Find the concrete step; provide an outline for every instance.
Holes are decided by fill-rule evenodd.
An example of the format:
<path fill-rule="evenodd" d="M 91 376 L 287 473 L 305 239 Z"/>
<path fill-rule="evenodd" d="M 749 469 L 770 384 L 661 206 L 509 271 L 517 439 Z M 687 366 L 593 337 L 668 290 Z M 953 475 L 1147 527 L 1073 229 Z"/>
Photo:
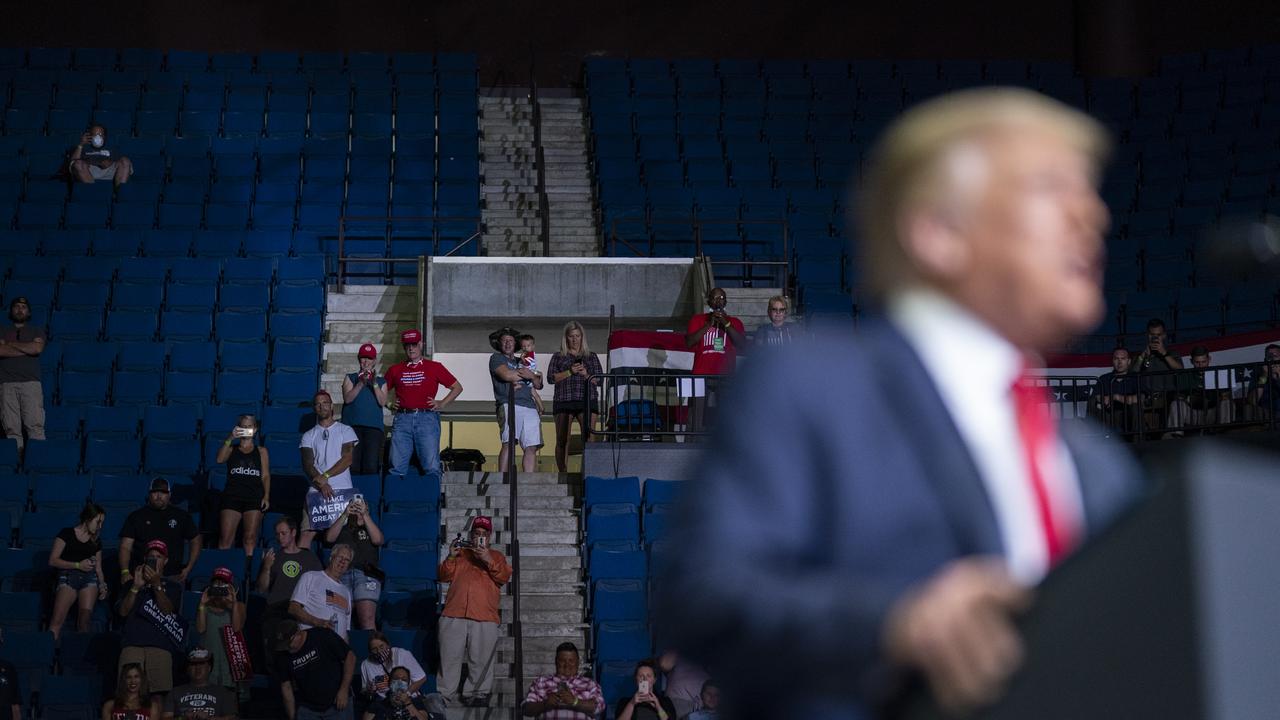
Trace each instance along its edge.
<path fill-rule="evenodd" d="M 529 610 L 538 611 L 566 611 L 581 610 L 584 606 L 584 595 L 566 592 L 561 594 L 537 595 L 525 595 L 521 597 L 522 613 Z M 514 599 L 509 595 L 502 595 L 500 599 L 500 608 L 504 616 L 509 617 L 513 607 Z M 522 575 L 525 569 L 522 564 Z M 522 563 L 527 562 L 523 558 Z"/>
<path fill-rule="evenodd" d="M 567 515 L 565 511 L 559 511 L 559 515 L 530 514 L 531 512 L 522 510 L 519 517 L 519 529 L 522 539 L 528 539 L 530 533 L 562 533 L 568 542 L 574 542 L 579 526 L 577 515 Z M 447 514 L 442 513 L 441 521 L 454 532 L 460 531 L 474 514 L 459 513 L 455 511 Z M 498 514 L 490 515 L 493 521 L 495 533 L 510 530 L 510 516 Z"/>
<path fill-rule="evenodd" d="M 533 634 L 529 633 L 530 625 L 523 625 L 523 650 L 525 658 L 554 657 L 555 647 L 565 641 L 573 642 L 582 650 L 589 646 L 587 641 L 590 635 L 589 629 L 585 628 L 558 636 L 552 635 Z M 514 653 L 514 638 L 500 636 L 497 643 L 497 649 L 501 652 Z"/>
<path fill-rule="evenodd" d="M 399 343 L 399 333 L 409 325 L 402 323 L 377 324 L 363 323 L 330 323 L 326 330 L 325 338 L 326 342 L 363 344 L 365 342 L 371 342 L 376 344 L 391 345 Z"/>
<path fill-rule="evenodd" d="M 379 286 L 347 285 L 341 293 L 331 289 L 327 297 L 326 305 L 329 313 L 338 312 L 380 313 L 415 310 L 417 302 L 417 289 L 412 286 Z"/>
<path fill-rule="evenodd" d="M 509 495 L 477 495 L 472 492 L 455 491 L 445 488 L 445 509 L 472 512 L 483 510 L 497 510 L 505 513 L 510 505 Z M 529 510 L 572 510 L 575 505 L 575 499 L 569 495 L 547 496 L 531 496 L 522 492 L 518 499 L 518 505 L 522 512 Z"/>
<path fill-rule="evenodd" d="M 480 508 L 452 506 L 447 505 L 440 508 L 440 517 L 471 517 L 482 515 L 496 519 L 510 517 L 510 513 L 507 507 Z M 553 518 L 576 517 L 579 511 L 571 507 L 527 507 L 521 502 L 520 515 L 523 529 L 523 519 L 532 518 Z"/>
<path fill-rule="evenodd" d="M 506 486 L 503 472 L 483 471 L 449 471 L 442 474 L 442 485 L 449 488 L 472 487 L 481 487 Z M 519 472 L 518 479 L 521 487 L 552 485 L 572 489 L 580 489 L 584 483 L 581 473 L 565 473 L 545 471 L 537 472 Z"/>

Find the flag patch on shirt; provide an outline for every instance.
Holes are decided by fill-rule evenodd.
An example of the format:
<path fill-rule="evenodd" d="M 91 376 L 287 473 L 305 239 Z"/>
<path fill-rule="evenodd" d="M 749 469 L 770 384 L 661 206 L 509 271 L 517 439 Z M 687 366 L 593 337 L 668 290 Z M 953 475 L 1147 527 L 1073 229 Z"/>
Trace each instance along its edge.
<path fill-rule="evenodd" d="M 345 596 L 342 595 L 331 590 L 325 590 L 325 599 L 326 605 L 337 607 L 345 611 L 349 609 L 348 601 Z"/>

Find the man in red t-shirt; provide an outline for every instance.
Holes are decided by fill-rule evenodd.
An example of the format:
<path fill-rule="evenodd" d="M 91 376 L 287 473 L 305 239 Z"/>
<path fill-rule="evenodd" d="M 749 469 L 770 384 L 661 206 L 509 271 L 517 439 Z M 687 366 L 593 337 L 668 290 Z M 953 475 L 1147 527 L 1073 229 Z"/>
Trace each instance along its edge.
<path fill-rule="evenodd" d="M 723 289 L 716 287 L 708 292 L 706 302 L 711 311 L 695 315 L 689 320 L 686 337 L 686 347 L 694 351 L 695 355 L 692 371 L 694 375 L 723 375 L 732 372 L 736 364 L 738 348 L 746 346 L 745 330 L 742 321 L 726 313 L 727 295 Z M 708 395 L 714 395 L 717 389 L 717 382 L 713 380 L 707 383 L 700 379 L 694 379 L 691 384 L 690 416 L 689 423 L 691 429 L 700 429 L 705 425 Z"/>
<path fill-rule="evenodd" d="M 391 473 L 403 475 L 407 473 L 410 459 L 416 449 L 421 465 L 428 472 L 439 472 L 440 411 L 453 402 L 463 390 L 462 385 L 442 364 L 423 358 L 421 333 L 415 328 L 402 332 L 401 339 L 408 359 L 391 367 L 386 374 L 386 388 L 395 393 L 395 415 L 391 436 L 390 459 Z M 435 397 L 441 385 L 449 388 L 448 394 L 438 402 Z"/>

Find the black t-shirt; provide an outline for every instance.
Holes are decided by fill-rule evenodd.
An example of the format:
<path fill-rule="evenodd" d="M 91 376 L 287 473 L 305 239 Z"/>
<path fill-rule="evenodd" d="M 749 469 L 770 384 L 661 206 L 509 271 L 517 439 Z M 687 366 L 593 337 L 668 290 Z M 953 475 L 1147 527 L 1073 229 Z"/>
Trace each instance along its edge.
<path fill-rule="evenodd" d="M 63 529 L 58 533 L 57 538 L 63 540 L 65 547 L 61 555 L 61 560 L 74 563 L 93 558 L 102 548 L 99 538 L 92 538 L 87 542 L 81 542 L 77 539 L 74 527 L 68 527 Z"/>
<path fill-rule="evenodd" d="M 197 536 L 197 528 L 188 513 L 171 505 L 160 511 L 147 505 L 132 512 L 127 518 L 120 532 L 120 538 L 133 538 L 134 542 L 130 564 L 130 571 L 141 563 L 145 553 L 146 544 L 152 540 L 159 539 L 165 542 L 168 548 L 168 560 L 166 564 L 166 575 L 176 575 L 181 571 L 185 563 L 185 542 Z"/>
<path fill-rule="evenodd" d="M 15 667 L 7 661 L 0 660 L 0 708 L 8 708 L 16 705 L 21 706 L 20 690 L 17 673 Z"/>
<path fill-rule="evenodd" d="M 164 702 L 163 710 L 167 713 L 172 712 L 179 718 L 202 717 L 222 717 L 237 714 L 237 700 L 231 691 L 224 687 L 208 684 L 201 686 L 188 684 L 176 687 L 169 693 Z"/>
<path fill-rule="evenodd" d="M 225 464 L 227 472 L 227 476 L 225 494 L 232 497 L 249 499 L 262 498 L 264 491 L 262 476 L 261 448 L 256 446 L 248 453 L 242 452 L 237 445 L 233 449 Z"/>
<path fill-rule="evenodd" d="M 7 382 L 28 382 L 41 380 L 41 368 L 39 356 L 24 355 L 0 358 L 0 383 Z M 0 330 L 0 337 L 7 343 L 24 342 L 31 342 L 46 337 L 44 329 L 37 325 L 25 324 L 21 327 L 8 326 Z"/>
<path fill-rule="evenodd" d="M 366 526 L 354 526 L 349 522 L 339 533 L 335 543 L 343 543 L 351 545 L 353 549 L 353 558 L 351 564 L 351 569 L 358 569 L 363 572 L 368 565 L 376 565 L 378 560 L 378 548 L 372 542 Z"/>
<path fill-rule="evenodd" d="M 333 705 L 342 678 L 346 656 L 350 651 L 348 645 L 334 632 L 326 628 L 313 627 L 306 630 L 306 640 L 297 653 L 277 653 L 279 675 L 291 681 L 297 703 L 317 711 L 323 711 Z"/>
<path fill-rule="evenodd" d="M 633 720 L 659 720 L 659 715 L 648 703 L 634 705 L 632 716 Z M 676 718 L 676 710 L 671 700 L 664 694 L 656 694 L 657 699 L 669 718 Z M 620 715 L 625 709 L 632 697 L 628 696 L 621 699 L 616 706 L 615 715 Z"/>

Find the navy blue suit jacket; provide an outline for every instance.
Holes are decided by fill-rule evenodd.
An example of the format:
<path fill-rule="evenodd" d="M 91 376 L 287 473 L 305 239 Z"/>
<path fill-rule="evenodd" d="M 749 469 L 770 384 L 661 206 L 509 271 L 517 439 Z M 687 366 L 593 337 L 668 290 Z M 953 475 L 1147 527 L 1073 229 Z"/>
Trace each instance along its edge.
<path fill-rule="evenodd" d="M 682 505 L 673 551 L 659 582 L 659 641 L 679 648 L 708 665 L 738 705 L 731 717 L 865 718 L 889 674 L 880 659 L 881 624 L 887 609 L 905 590 L 961 556 L 1002 554 L 1002 543 L 993 510 L 975 464 L 915 352 L 887 321 L 870 321 L 858 334 L 842 329 L 816 333 L 817 340 L 753 356 L 720 410 L 716 436 Z M 1141 487 L 1136 465 L 1125 450 L 1064 427 L 1062 432 L 1080 475 L 1088 533 L 1095 534 L 1136 498 Z M 964 348 L 939 348 L 961 363 Z"/>

